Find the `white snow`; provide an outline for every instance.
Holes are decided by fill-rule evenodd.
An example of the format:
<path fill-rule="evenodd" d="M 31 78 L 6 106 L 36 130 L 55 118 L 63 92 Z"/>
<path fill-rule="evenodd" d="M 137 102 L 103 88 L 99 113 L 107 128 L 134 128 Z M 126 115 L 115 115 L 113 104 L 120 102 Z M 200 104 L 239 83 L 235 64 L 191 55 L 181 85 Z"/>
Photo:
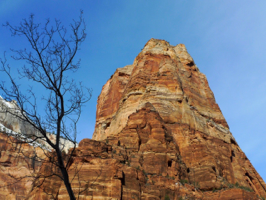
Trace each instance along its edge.
<path fill-rule="evenodd" d="M 34 141 L 31 139 L 26 137 L 25 135 L 21 134 L 18 133 L 13 131 L 10 129 L 9 129 L 2 124 L 0 122 L 0 132 L 7 134 L 8 136 L 12 136 L 13 137 L 24 142 L 26 142 L 30 145 L 34 147 L 39 147 L 46 150 L 51 151 L 51 150 L 38 142 Z"/>
<path fill-rule="evenodd" d="M 14 107 L 11 103 L 6 101 L 3 99 L 0 100 L 2 104 L 3 104 L 7 107 L 10 108 L 14 108 Z"/>
<path fill-rule="evenodd" d="M 6 127 L 0 122 L 0 132 L 4 133 L 17 139 L 27 143 L 32 146 L 37 147 L 41 147 L 41 148 L 46 150 L 51 151 L 50 147 L 47 143 L 42 140 L 33 141 L 33 140 L 29 138 L 26 134 L 20 133 L 15 132 L 11 130 Z M 25 117 L 26 115 L 26 113 L 22 113 L 19 107 L 16 103 L 16 101 L 13 101 L 9 102 L 2 98 L 2 96 L 0 96 L 0 112 L 6 112 L 8 109 L 8 112 L 13 113 L 13 117 L 17 117 L 16 116 L 20 117 L 24 115 Z M 69 148 L 74 147 L 74 145 L 71 141 L 65 140 L 67 139 L 60 138 L 60 148 L 64 148 L 67 152 Z M 55 142 L 56 139 L 54 135 L 49 133 L 48 132 L 49 137 L 53 137 L 52 141 Z M 38 136 L 38 133 L 35 134 Z M 75 144 L 76 147 L 78 145 L 76 144 Z"/>

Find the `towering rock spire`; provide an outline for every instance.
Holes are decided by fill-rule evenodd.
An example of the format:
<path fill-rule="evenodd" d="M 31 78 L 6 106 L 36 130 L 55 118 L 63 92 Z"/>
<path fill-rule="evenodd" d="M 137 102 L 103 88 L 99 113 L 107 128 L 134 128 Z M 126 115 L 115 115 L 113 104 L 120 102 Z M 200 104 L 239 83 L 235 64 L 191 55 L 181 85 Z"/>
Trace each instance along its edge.
<path fill-rule="evenodd" d="M 72 153 L 72 160 L 68 170 L 72 188 L 77 198 L 82 199 L 109 199 L 124 200 L 139 199 L 143 200 L 182 199 L 222 200 L 237 199 L 261 199 L 266 197 L 266 185 L 235 141 L 210 89 L 205 75 L 200 72 L 191 57 L 187 52 L 185 46 L 181 44 L 174 46 L 163 40 L 151 39 L 137 57 L 132 65 L 117 69 L 113 76 L 106 83 L 98 99 L 96 123 L 93 139 L 83 139 Z M 40 187 L 33 187 L 27 199 L 50 199 L 52 193 L 58 200 L 69 198 L 66 189 L 57 176 L 48 176 Z M 39 173 L 44 175 L 51 174 L 49 166 L 44 163 Z"/>
<path fill-rule="evenodd" d="M 99 140 L 103 140 L 110 136 L 117 135 L 126 125 L 130 115 L 140 109 L 148 102 L 153 105 L 154 109 L 159 113 L 165 123 L 169 124 L 173 124 L 177 123 L 187 125 L 197 131 L 203 132 L 214 137 L 221 139 L 230 143 L 230 140 L 235 141 L 223 116 L 218 105 L 216 104 L 214 96 L 210 89 L 205 75 L 199 71 L 192 58 L 187 52 L 185 47 L 182 43 L 176 46 L 172 46 L 167 42 L 163 40 L 150 39 L 144 47 L 140 54 L 136 58 L 133 64 L 122 68 L 118 68 L 114 74 L 104 86 L 101 94 L 98 99 L 96 124 L 93 139 Z"/>
<path fill-rule="evenodd" d="M 221 188 L 236 184 L 252 189 L 258 195 L 266 195 L 266 186 L 264 182 L 240 148 L 235 140 L 207 82 L 205 75 L 201 73 L 183 44 L 172 46 L 164 40 L 150 39 L 131 65 L 122 68 L 118 68 L 114 74 L 103 87 L 102 91 L 98 99 L 96 123 L 93 139 L 101 141 L 107 140 L 109 144 L 121 146 L 137 155 L 135 160 L 130 162 L 136 167 L 140 166 L 149 174 L 163 174 L 182 179 L 188 179 L 190 183 L 198 184 L 198 188 L 205 191 Z"/>

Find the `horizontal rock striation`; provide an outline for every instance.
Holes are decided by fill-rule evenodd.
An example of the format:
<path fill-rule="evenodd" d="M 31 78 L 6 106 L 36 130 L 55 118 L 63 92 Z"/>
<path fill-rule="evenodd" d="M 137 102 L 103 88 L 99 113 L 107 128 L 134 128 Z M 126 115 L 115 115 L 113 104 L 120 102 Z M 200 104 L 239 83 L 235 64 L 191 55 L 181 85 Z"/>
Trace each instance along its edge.
<path fill-rule="evenodd" d="M 154 139 L 149 143 L 146 143 L 145 147 L 138 151 L 133 151 L 120 145 L 113 145 L 111 140 L 107 142 L 84 139 L 80 143 L 78 148 L 74 150 L 73 158 L 73 162 L 69 169 L 69 174 L 72 187 L 77 199 L 87 200 L 96 199 L 114 199 L 118 200 L 123 199 L 195 199 L 210 200 L 217 199 L 221 200 L 238 199 L 261 199 L 249 186 L 244 186 L 238 183 L 233 184 L 224 179 L 222 186 L 218 186 L 214 180 L 211 190 L 200 189 L 203 182 L 196 182 L 190 177 L 185 164 L 182 160 L 181 155 L 177 156 L 177 150 L 172 143 L 160 143 Z M 36 199 L 55 199 L 62 200 L 69 199 L 67 192 L 62 181 L 56 175 L 56 171 L 47 164 L 42 166 L 40 174 L 48 178 L 37 181 L 42 183 L 42 187 L 34 187 L 27 199 L 31 200 Z M 139 112 L 141 115 L 147 112 L 147 108 Z M 157 117 L 155 113 L 151 113 L 152 117 Z M 54 176 L 49 175 L 54 174 Z"/>
<path fill-rule="evenodd" d="M 0 199 L 11 200 L 17 199 L 21 200 L 26 198 L 31 189 L 33 181 L 34 181 L 36 172 L 37 172 L 42 164 L 42 159 L 44 156 L 44 151 L 40 148 L 35 148 L 32 146 L 25 143 L 22 143 L 14 138 L 0 132 Z"/>

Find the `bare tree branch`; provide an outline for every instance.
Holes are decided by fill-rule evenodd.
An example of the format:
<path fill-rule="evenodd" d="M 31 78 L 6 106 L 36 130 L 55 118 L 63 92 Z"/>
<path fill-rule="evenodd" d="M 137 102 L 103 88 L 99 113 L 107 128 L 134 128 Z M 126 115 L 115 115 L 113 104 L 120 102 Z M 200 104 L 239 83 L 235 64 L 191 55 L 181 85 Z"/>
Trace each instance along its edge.
<path fill-rule="evenodd" d="M 26 63 L 18 72 L 19 78 L 28 80 L 31 84 L 37 84 L 43 87 L 47 92 L 40 100 L 37 97 L 33 87 L 29 87 L 28 91 L 25 94 L 21 89 L 17 81 L 11 73 L 11 67 L 7 64 L 6 53 L 0 60 L 0 71 L 7 75 L 10 81 L 11 87 L 7 87 L 4 82 L 0 83 L 0 89 L 4 98 L 8 100 L 16 100 L 17 104 L 17 109 L 4 109 L 6 113 L 18 118 L 33 127 L 36 131 L 35 135 L 25 133 L 21 133 L 26 139 L 21 142 L 33 143 L 40 141 L 45 141 L 56 154 L 56 162 L 54 163 L 61 171 L 61 177 L 66 187 L 71 200 L 76 199 L 70 184 L 67 170 L 71 161 L 71 157 L 76 146 L 76 126 L 81 114 L 82 108 L 85 103 L 90 100 L 92 91 L 74 80 L 67 77 L 68 73 L 74 73 L 80 68 L 80 60 L 74 61 L 81 44 L 86 39 L 86 28 L 82 10 L 77 21 L 73 20 L 68 31 L 61 21 L 56 19 L 53 26 L 48 18 L 42 28 L 41 24 L 34 22 L 34 16 L 32 13 L 28 19 L 23 19 L 18 26 L 13 26 L 7 22 L 4 26 L 10 30 L 12 36 L 22 36 L 29 42 L 30 49 L 25 48 L 16 50 L 12 49 L 14 60 L 20 60 Z M 62 145 L 60 141 L 62 137 L 72 142 L 74 148 L 65 161 L 62 153 Z M 45 115 L 41 115 L 38 111 L 38 106 L 41 102 L 45 103 Z M 51 132 L 55 132 L 55 141 L 50 138 Z"/>

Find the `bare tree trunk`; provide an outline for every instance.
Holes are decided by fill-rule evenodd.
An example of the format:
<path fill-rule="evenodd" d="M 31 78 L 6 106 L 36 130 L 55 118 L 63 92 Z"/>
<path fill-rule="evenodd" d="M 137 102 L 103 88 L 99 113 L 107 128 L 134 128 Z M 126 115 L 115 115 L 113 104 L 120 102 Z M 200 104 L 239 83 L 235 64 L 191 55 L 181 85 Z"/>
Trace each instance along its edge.
<path fill-rule="evenodd" d="M 75 196 L 70 183 L 69 181 L 69 177 L 66 167 L 65 167 L 61 151 L 59 151 L 61 150 L 57 151 L 57 154 L 59 167 L 61 171 L 63 177 L 64 183 L 70 198 L 70 200 L 76 200 Z"/>

